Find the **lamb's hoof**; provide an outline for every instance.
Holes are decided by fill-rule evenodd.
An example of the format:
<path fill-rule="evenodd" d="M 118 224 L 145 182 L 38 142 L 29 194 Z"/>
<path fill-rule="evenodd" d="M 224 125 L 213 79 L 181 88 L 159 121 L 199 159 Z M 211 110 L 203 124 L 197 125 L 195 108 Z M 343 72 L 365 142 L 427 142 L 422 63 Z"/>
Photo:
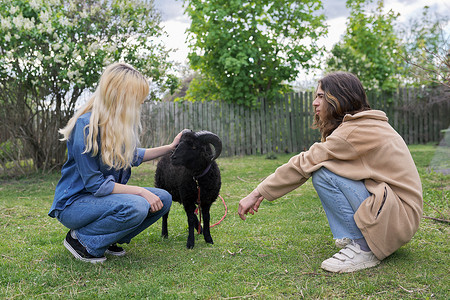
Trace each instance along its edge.
<path fill-rule="evenodd" d="M 210 236 L 209 238 L 205 238 L 205 242 L 210 244 L 214 244 L 213 240 Z"/>
<path fill-rule="evenodd" d="M 189 249 L 193 249 L 195 244 L 195 242 L 192 242 L 188 241 L 186 246 L 188 250 Z"/>
<path fill-rule="evenodd" d="M 168 234 L 162 234 L 162 236 L 161 234 L 162 238 L 167 239 L 168 238 Z"/>

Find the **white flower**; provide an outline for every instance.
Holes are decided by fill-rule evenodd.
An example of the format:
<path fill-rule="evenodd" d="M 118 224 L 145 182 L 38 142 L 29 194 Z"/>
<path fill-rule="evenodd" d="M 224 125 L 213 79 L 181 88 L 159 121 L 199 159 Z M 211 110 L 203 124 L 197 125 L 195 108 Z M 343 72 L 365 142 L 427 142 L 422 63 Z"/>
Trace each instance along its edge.
<path fill-rule="evenodd" d="M 52 5 L 57 5 L 61 3 L 61 1 L 59 0 L 51 0 L 48 2 Z"/>
<path fill-rule="evenodd" d="M 90 46 L 89 44 L 88 51 L 91 52 L 96 52 L 99 48 L 99 44 L 97 42 L 93 42 Z"/>
<path fill-rule="evenodd" d="M 54 61 L 60 64 L 64 63 L 64 60 L 62 55 L 56 55 L 54 59 Z"/>
<path fill-rule="evenodd" d="M 111 53 L 115 52 L 117 48 L 116 45 L 112 44 L 110 44 L 110 46 L 109 44 L 105 50 L 110 53 Z"/>
<path fill-rule="evenodd" d="M 40 13 L 39 17 L 42 23 L 46 23 L 49 19 L 50 16 L 49 13 L 50 12 L 44 11 Z"/>
<path fill-rule="evenodd" d="M 1 28 L 4 29 L 8 30 L 12 28 L 10 21 L 7 19 L 1 18 Z"/>
<path fill-rule="evenodd" d="M 7 34 L 5 35 L 5 39 L 8 43 L 10 41 L 11 37 L 10 33 L 8 31 Z"/>
<path fill-rule="evenodd" d="M 66 43 L 65 43 L 62 50 L 63 50 L 64 53 L 67 53 L 70 49 Z"/>
<path fill-rule="evenodd" d="M 52 47 L 54 51 L 56 51 L 60 49 L 61 47 L 61 45 L 59 44 L 53 44 Z"/>
<path fill-rule="evenodd" d="M 67 17 L 65 16 L 61 17 L 59 20 L 60 24 L 64 26 L 68 26 L 71 25 Z"/>
<path fill-rule="evenodd" d="M 84 85 L 85 83 L 84 79 L 82 77 L 78 77 L 76 81 L 76 83 L 80 85 Z"/>
<path fill-rule="evenodd" d="M 72 80 L 78 78 L 80 75 L 78 70 L 72 71 L 74 70 L 70 70 L 67 75 L 70 80 Z"/>
<path fill-rule="evenodd" d="M 35 0 L 31 0 L 29 4 L 30 4 L 31 8 L 35 10 L 38 10 L 42 4 L 42 1 Z"/>
<path fill-rule="evenodd" d="M 23 25 L 24 20 L 22 15 L 19 15 L 13 18 L 13 24 L 19 29 L 21 29 Z"/>
<path fill-rule="evenodd" d="M 19 8 L 14 6 L 12 7 L 11 7 L 10 11 L 10 15 L 14 15 L 18 10 L 19 12 Z"/>
<path fill-rule="evenodd" d="M 34 21 L 35 21 L 33 17 L 30 21 L 30 19 L 24 19 L 23 28 L 26 30 L 31 30 L 34 26 Z"/>

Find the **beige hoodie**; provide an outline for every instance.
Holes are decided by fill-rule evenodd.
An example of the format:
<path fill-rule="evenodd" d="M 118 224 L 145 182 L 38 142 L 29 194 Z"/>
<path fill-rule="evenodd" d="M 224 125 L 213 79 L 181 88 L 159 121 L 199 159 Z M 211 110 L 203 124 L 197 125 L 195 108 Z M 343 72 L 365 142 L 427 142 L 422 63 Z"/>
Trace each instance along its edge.
<path fill-rule="evenodd" d="M 308 150 L 293 157 L 258 185 L 257 189 L 267 200 L 273 200 L 282 196 L 302 185 L 312 174 L 322 166 L 339 175 L 354 180 L 364 180 L 366 188 L 372 195 L 363 202 L 355 214 L 354 218 L 375 256 L 380 259 L 384 259 L 410 240 L 417 230 L 423 211 L 422 189 L 419 175 L 408 148 L 400 135 L 389 125 L 388 120 L 384 112 L 376 110 L 370 110 L 351 115 L 346 115 L 341 125 L 322 143 L 316 143 Z"/>

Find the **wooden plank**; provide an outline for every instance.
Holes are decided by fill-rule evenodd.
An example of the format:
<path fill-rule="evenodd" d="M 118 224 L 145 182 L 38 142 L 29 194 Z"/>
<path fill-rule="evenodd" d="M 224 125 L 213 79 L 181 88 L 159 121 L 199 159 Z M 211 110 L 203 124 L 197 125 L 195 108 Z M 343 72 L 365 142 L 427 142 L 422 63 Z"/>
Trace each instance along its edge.
<path fill-rule="evenodd" d="M 230 151 L 230 145 L 228 133 L 229 133 L 229 117 L 227 109 L 227 104 L 225 103 L 221 103 L 220 106 L 220 116 L 221 124 L 220 122 L 221 129 L 220 136 L 222 140 L 224 155 L 231 156 Z"/>
<path fill-rule="evenodd" d="M 298 128 L 299 134 L 299 142 L 297 152 L 302 152 L 304 147 L 305 132 L 304 119 L 304 92 L 300 92 L 299 94 L 298 101 L 298 108 L 299 124 Z"/>
<path fill-rule="evenodd" d="M 236 152 L 235 134 L 234 129 L 235 131 L 235 128 L 234 109 L 235 108 L 230 106 L 230 111 L 229 109 L 230 117 L 230 123 L 229 121 L 230 127 L 229 133 L 230 135 L 230 154 L 234 156 L 234 155 L 238 154 Z"/>
<path fill-rule="evenodd" d="M 409 144 L 413 143 L 414 137 L 414 127 L 413 112 L 411 108 L 412 104 L 412 99 L 411 92 L 412 92 L 410 88 L 407 88 L 407 100 L 406 100 L 408 104 L 408 144 Z"/>
<path fill-rule="evenodd" d="M 245 151 L 244 147 L 245 143 L 245 115 L 244 108 L 241 104 L 239 107 L 239 117 L 240 123 L 238 136 L 240 136 L 239 141 L 239 150 L 240 154 L 238 155 L 245 155 Z"/>
<path fill-rule="evenodd" d="M 252 108 L 247 108 L 249 113 L 249 121 L 248 119 L 249 125 L 248 138 L 251 142 L 249 144 L 249 151 L 248 153 L 252 155 L 256 154 L 256 146 L 257 148 L 255 137 L 256 126 L 255 123 L 255 116 Z"/>
<path fill-rule="evenodd" d="M 242 111 L 244 118 L 243 117 L 243 122 L 242 133 L 243 137 L 241 141 L 241 146 L 243 155 L 245 155 L 249 154 L 248 149 L 249 151 L 249 145 L 251 141 L 251 139 L 249 137 L 249 126 L 250 128 L 249 122 L 249 118 L 250 116 L 248 112 L 248 108 L 244 106 L 242 106 L 243 112 Z"/>
<path fill-rule="evenodd" d="M 253 147 L 252 148 L 252 155 L 256 155 L 256 154 L 260 153 L 260 146 L 259 139 L 256 137 L 260 135 L 259 131 L 260 129 L 260 125 L 259 127 L 257 116 L 258 118 L 258 113 L 256 109 L 252 109 L 251 112 L 251 135 Z"/>
<path fill-rule="evenodd" d="M 285 150 L 284 149 L 284 145 L 283 134 L 284 127 L 283 125 L 285 117 L 284 116 L 283 105 L 284 101 L 285 100 L 281 97 L 276 100 L 276 112 L 277 117 L 276 128 L 276 133 L 275 138 L 276 142 L 276 146 L 275 150 L 278 154 Z"/>
<path fill-rule="evenodd" d="M 311 122 L 311 112 L 309 102 L 310 102 L 311 94 L 307 92 L 306 94 L 305 92 L 305 99 L 304 103 L 305 113 L 305 125 L 306 133 L 305 131 L 306 143 L 305 148 L 309 148 L 309 145 L 311 145 L 312 138 L 312 134 L 309 126 L 310 126 Z"/>
<path fill-rule="evenodd" d="M 397 130 L 400 135 L 402 136 L 406 143 L 404 128 L 405 122 L 405 111 L 403 107 L 404 105 L 403 94 L 404 96 L 404 90 L 403 88 L 399 88 L 399 91 L 397 101 L 398 121 L 398 126 Z"/>
<path fill-rule="evenodd" d="M 260 101 L 259 113 L 260 117 L 261 131 L 260 139 L 261 147 L 261 154 L 265 154 L 268 153 L 267 129 L 266 118 L 266 113 L 265 115 L 266 109 L 266 102 L 264 98 L 261 98 Z"/>
<path fill-rule="evenodd" d="M 266 130 L 267 142 L 266 140 L 267 148 L 267 152 L 265 153 L 269 153 L 273 152 L 273 140 L 272 133 L 275 121 L 275 116 L 273 111 L 271 111 L 272 107 L 271 103 L 270 105 L 267 99 L 265 99 L 265 111 L 264 109 L 266 124 Z"/>
<path fill-rule="evenodd" d="M 244 143 L 245 153 L 246 155 L 250 155 L 252 154 L 253 142 L 251 135 L 251 128 L 252 130 L 251 123 L 251 113 L 249 108 L 245 106 L 244 108 L 245 116 L 245 123 L 246 121 L 245 130 L 245 136 Z"/>
<path fill-rule="evenodd" d="M 227 138 L 228 144 L 227 142 L 228 150 L 228 154 L 231 156 L 235 155 L 234 150 L 234 144 L 233 144 L 231 132 L 232 132 L 232 128 L 234 120 L 232 120 L 231 111 L 231 106 L 229 103 L 225 103 L 226 117 L 227 122 L 225 123 L 226 125 L 226 130 L 225 134 Z"/>
<path fill-rule="evenodd" d="M 301 146 L 300 147 L 301 141 L 301 135 L 300 114 L 300 94 L 295 92 L 295 96 L 292 103 L 293 103 L 294 122 L 293 127 L 294 132 L 295 136 L 295 143 L 294 147 L 293 152 L 298 153 L 300 152 Z"/>
<path fill-rule="evenodd" d="M 292 122 L 291 118 L 290 99 L 292 99 L 292 93 L 290 94 L 286 94 L 285 96 L 285 100 L 284 104 L 285 114 L 284 131 L 286 142 L 286 149 L 288 152 L 292 152 L 292 140 L 293 136 L 292 131 L 292 126 L 291 122 Z"/>
<path fill-rule="evenodd" d="M 419 140 L 421 132 L 420 129 L 420 115 L 417 106 L 417 101 L 419 90 L 415 88 L 411 88 L 411 101 L 412 109 L 411 109 L 413 117 L 413 124 L 414 122 L 413 130 L 414 134 L 413 135 L 413 144 L 417 144 Z"/>

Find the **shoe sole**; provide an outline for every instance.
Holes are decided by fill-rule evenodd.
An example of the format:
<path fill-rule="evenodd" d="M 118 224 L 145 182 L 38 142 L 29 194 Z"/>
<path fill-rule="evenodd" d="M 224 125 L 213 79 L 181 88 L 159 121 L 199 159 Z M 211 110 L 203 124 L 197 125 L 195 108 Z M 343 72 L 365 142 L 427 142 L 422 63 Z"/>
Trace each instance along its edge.
<path fill-rule="evenodd" d="M 327 271 L 337 273 L 348 273 L 356 271 L 373 267 L 377 266 L 381 262 L 379 261 L 369 261 L 371 262 L 366 262 L 355 265 L 350 266 L 344 268 L 336 266 L 332 266 L 325 264 L 322 263 L 321 268 Z"/>
<path fill-rule="evenodd" d="M 352 242 L 351 240 L 337 239 L 335 241 L 335 246 L 340 249 L 344 248 L 346 246 Z"/>
<path fill-rule="evenodd" d="M 126 251 L 124 250 L 120 252 L 116 252 L 107 250 L 106 249 L 105 254 L 107 254 L 119 257 L 124 256 L 126 253 Z"/>
<path fill-rule="evenodd" d="M 106 257 L 96 258 L 92 258 L 90 259 L 84 258 L 77 253 L 65 239 L 64 241 L 64 245 L 71 253 L 75 258 L 84 262 L 97 263 L 101 263 L 105 261 L 106 259 Z"/>

